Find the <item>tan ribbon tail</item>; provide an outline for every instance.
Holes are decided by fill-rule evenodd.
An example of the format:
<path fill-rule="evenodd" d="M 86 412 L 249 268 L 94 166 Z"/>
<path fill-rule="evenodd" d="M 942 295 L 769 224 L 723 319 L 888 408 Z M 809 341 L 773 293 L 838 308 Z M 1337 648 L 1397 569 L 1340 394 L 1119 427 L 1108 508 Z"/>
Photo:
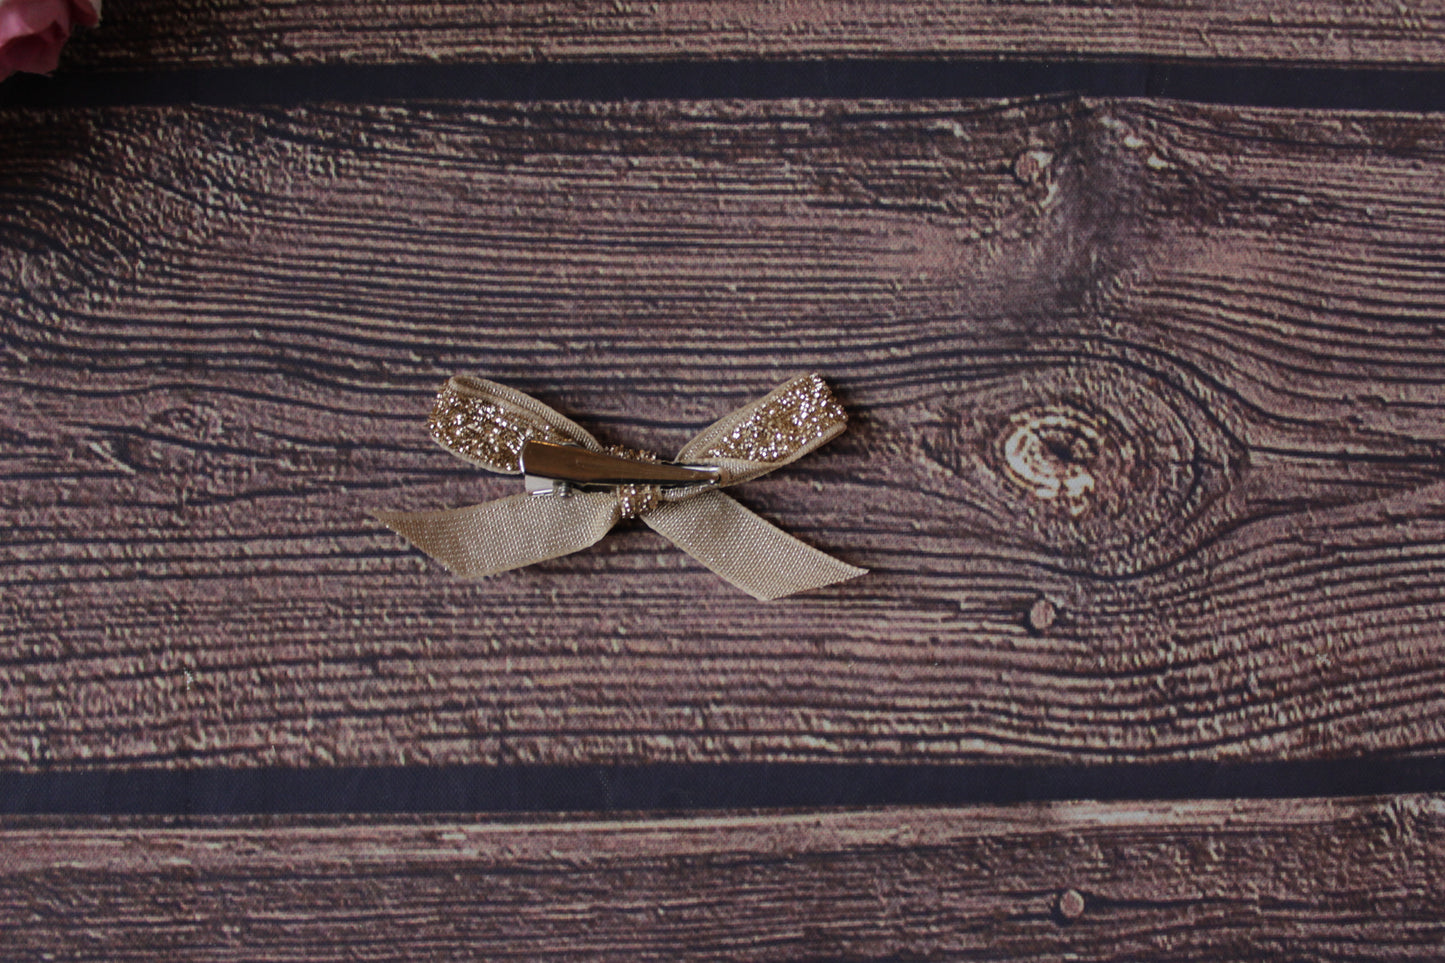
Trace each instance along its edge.
<path fill-rule="evenodd" d="M 711 491 L 683 500 L 665 503 L 642 516 L 644 522 L 722 578 L 759 600 L 771 600 L 863 575 L 868 570 L 846 564 L 792 537 L 719 491 Z"/>
<path fill-rule="evenodd" d="M 376 518 L 462 578 L 479 578 L 580 551 L 602 539 L 618 520 L 617 498 L 610 492 L 577 493 L 569 497 L 518 495 L 453 510 L 410 512 L 373 512 Z"/>

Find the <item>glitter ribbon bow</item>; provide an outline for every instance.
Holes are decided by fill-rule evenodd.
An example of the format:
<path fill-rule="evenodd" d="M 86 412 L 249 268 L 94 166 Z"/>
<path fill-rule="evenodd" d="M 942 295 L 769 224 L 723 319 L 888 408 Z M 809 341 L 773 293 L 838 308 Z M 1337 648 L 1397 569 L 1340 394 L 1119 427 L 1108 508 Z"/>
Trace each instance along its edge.
<path fill-rule="evenodd" d="M 808 454 L 840 434 L 846 426 L 846 412 L 819 375 L 805 375 L 789 381 L 761 399 L 731 413 L 697 435 L 679 452 L 678 461 L 718 468 L 718 485 L 669 489 L 623 484 L 605 491 L 578 491 L 567 494 L 521 494 L 473 506 L 443 511 L 374 513 L 379 520 L 462 577 L 478 578 L 576 552 L 597 543 L 623 517 L 637 517 L 721 577 L 758 599 L 773 599 L 862 575 L 866 570 L 843 563 L 781 531 L 716 489 L 759 477 Z M 581 427 L 530 396 L 491 381 L 456 376 L 443 387 L 429 422 L 433 439 L 458 456 L 495 473 L 521 474 L 522 448 L 528 441 L 580 446 L 602 454 L 624 451 L 605 447 Z"/>

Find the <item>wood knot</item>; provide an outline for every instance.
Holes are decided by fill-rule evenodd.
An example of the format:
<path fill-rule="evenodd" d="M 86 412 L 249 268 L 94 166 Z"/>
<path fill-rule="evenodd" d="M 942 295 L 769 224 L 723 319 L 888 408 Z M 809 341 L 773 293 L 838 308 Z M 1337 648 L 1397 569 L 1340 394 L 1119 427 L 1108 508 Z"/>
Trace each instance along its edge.
<path fill-rule="evenodd" d="M 1053 602 L 1044 597 L 1040 597 L 1032 605 L 1027 614 L 1029 628 L 1036 634 L 1043 634 L 1053 627 L 1057 618 L 1057 609 Z"/>
<path fill-rule="evenodd" d="M 938 431 L 925 441 L 926 451 L 945 469 L 960 516 L 991 531 L 990 538 L 1016 539 L 1048 554 L 1052 561 L 1101 574 L 1119 575 L 1140 572 L 1188 553 L 1230 514 L 1228 496 L 1245 459 L 1227 405 L 1208 385 L 1163 365 L 1155 369 L 1098 358 L 1080 359 L 1058 365 L 1009 370 L 974 382 L 938 410 Z"/>
<path fill-rule="evenodd" d="M 1073 516 L 1080 516 L 1089 509 L 1092 497 L 1099 487 L 1099 473 L 1118 470 L 1121 456 L 1132 456 L 1131 446 L 1112 444 L 1107 425 L 1101 417 L 1059 405 L 1020 413 L 1012 419 L 1012 429 L 1002 438 L 999 456 L 1007 477 L 1038 499 L 1056 502 Z"/>
<path fill-rule="evenodd" d="M 1060 893 L 1055 902 L 1055 911 L 1060 918 L 1067 921 L 1077 920 L 1084 912 L 1086 908 L 1086 902 L 1084 896 L 1078 891 L 1072 888 Z"/>
<path fill-rule="evenodd" d="M 1031 150 L 1020 154 L 1015 159 L 1012 165 L 1012 174 L 1020 184 L 1027 185 L 1034 184 L 1047 175 L 1055 157 L 1051 152 L 1044 150 Z"/>

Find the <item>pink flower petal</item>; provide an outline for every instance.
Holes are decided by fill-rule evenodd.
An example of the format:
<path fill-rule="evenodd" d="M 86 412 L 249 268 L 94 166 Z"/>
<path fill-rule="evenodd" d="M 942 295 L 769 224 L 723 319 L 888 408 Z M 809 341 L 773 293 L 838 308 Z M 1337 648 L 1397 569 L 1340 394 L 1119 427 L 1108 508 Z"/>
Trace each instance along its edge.
<path fill-rule="evenodd" d="M 48 73 L 58 65 L 61 49 L 70 35 L 73 23 L 90 26 L 98 22 L 100 9 L 99 0 L 0 0 L 0 80 L 17 71 Z"/>

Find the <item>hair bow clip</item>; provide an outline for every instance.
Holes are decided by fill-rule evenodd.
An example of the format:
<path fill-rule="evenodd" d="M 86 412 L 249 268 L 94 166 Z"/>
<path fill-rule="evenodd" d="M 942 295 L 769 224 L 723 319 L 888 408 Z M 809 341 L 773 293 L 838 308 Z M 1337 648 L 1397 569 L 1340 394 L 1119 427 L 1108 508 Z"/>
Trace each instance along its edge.
<path fill-rule="evenodd" d="M 483 577 L 579 551 L 596 543 L 622 518 L 638 518 L 724 579 L 759 599 L 773 599 L 855 577 L 866 572 L 810 547 L 743 507 L 720 489 L 769 473 L 813 451 L 845 430 L 846 412 L 823 380 L 815 374 L 792 379 L 764 397 L 731 413 L 695 436 L 671 463 L 642 451 L 605 446 L 578 425 L 532 397 L 498 383 L 456 376 L 444 385 L 430 419 L 432 435 L 447 450 L 490 471 L 523 475 L 524 493 L 482 504 L 443 511 L 374 513 L 378 519 L 462 577 Z"/>

